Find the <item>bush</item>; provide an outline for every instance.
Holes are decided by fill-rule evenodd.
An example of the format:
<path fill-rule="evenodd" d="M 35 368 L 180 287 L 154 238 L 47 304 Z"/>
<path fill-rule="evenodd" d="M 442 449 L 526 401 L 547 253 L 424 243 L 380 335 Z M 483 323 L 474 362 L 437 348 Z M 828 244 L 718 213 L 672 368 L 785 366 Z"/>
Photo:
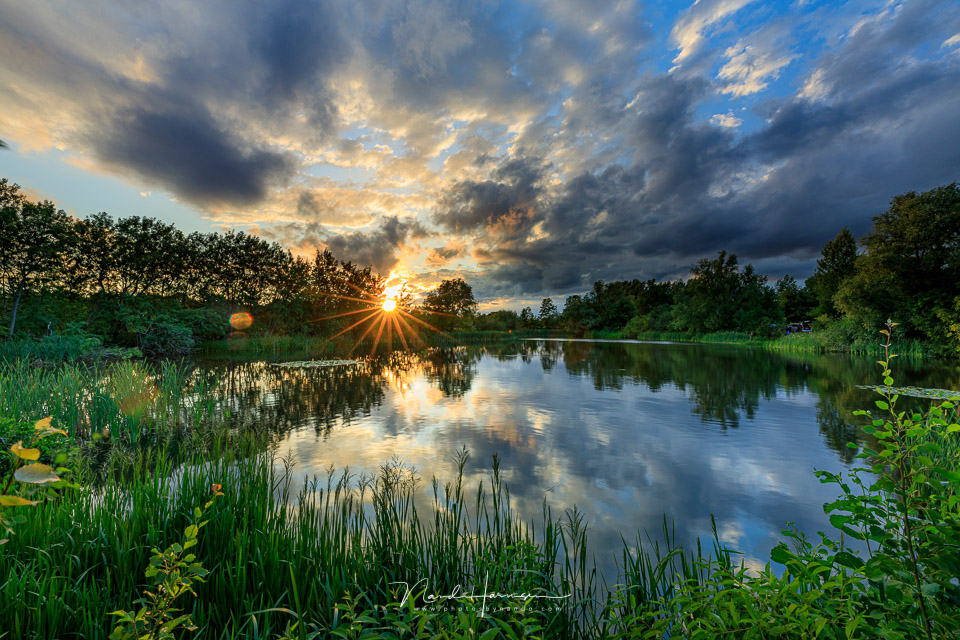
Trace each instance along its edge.
<path fill-rule="evenodd" d="M 0 474 L 0 479 L 5 478 L 12 466 L 13 457 L 10 453 L 11 447 L 21 441 L 27 445 L 33 441 L 36 434 L 34 423 L 20 422 L 3 416 L 0 420 Z M 58 461 L 59 456 L 73 455 L 74 448 L 69 438 L 59 435 L 39 440 L 33 445 L 40 453 L 39 462 L 51 465 Z"/>
<path fill-rule="evenodd" d="M 199 342 L 221 339 L 227 335 L 230 329 L 227 313 L 207 308 L 193 309 L 177 310 L 169 314 L 174 322 L 190 330 L 194 339 Z"/>
<path fill-rule="evenodd" d="M 196 347 L 192 330 L 170 315 L 163 314 L 132 328 L 136 331 L 138 346 L 143 354 L 150 357 L 179 357 L 190 355 Z"/>

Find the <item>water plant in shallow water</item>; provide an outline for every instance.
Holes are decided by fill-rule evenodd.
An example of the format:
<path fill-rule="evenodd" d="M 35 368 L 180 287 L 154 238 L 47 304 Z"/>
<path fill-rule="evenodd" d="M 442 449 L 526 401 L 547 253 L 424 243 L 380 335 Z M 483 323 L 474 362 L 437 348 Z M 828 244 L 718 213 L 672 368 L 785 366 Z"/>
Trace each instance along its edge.
<path fill-rule="evenodd" d="M 859 388 L 875 390 L 884 394 L 932 399 L 946 400 L 960 397 L 960 391 L 945 389 L 903 386 L 869 385 L 858 385 Z"/>
<path fill-rule="evenodd" d="M 347 366 L 361 363 L 357 360 L 312 360 L 310 361 L 299 361 L 276 363 L 271 363 L 271 366 L 282 368 L 300 369 L 315 368 L 321 368 L 341 366 Z"/>

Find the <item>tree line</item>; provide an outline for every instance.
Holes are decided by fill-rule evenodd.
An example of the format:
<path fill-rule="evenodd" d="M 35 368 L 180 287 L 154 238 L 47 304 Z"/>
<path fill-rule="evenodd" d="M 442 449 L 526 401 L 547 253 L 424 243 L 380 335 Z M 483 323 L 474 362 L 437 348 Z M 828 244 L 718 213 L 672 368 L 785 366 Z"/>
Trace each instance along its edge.
<path fill-rule="evenodd" d="M 296 256 L 278 244 L 243 232 L 184 233 L 171 224 L 140 216 L 115 218 L 103 212 L 79 220 L 47 201 L 31 202 L 16 185 L 0 178 L 0 314 L 9 337 L 76 331 L 96 335 L 113 344 L 138 346 L 157 353 L 189 350 L 195 341 L 222 337 L 230 331 L 229 315 L 244 310 L 254 317 L 254 331 L 330 335 L 352 324 L 350 312 L 364 307 L 363 296 L 383 294 L 385 280 L 373 271 L 318 249 L 312 259 Z M 814 329 L 837 331 L 849 338 L 872 335 L 887 317 L 901 323 L 906 336 L 926 341 L 937 354 L 960 354 L 960 189 L 955 183 L 920 193 L 910 192 L 894 197 L 888 210 L 875 217 L 870 231 L 858 241 L 846 227 L 824 246 L 814 274 L 802 284 L 788 274 L 772 283 L 749 264 L 741 265 L 736 255 L 723 251 L 694 265 L 687 280 L 595 282 L 589 293 L 567 296 L 562 310 L 548 297 L 536 310 L 478 312 L 471 285 L 459 278 L 444 281 L 418 305 L 432 314 L 429 321 L 442 330 L 486 330 L 549 329 L 577 335 L 611 332 L 626 337 L 658 332 L 678 332 L 691 335 L 732 331 L 758 336 L 779 336 L 790 323 L 813 321 Z"/>
<path fill-rule="evenodd" d="M 228 320 L 233 313 L 244 311 L 253 315 L 255 330 L 281 333 L 330 331 L 343 325 L 343 319 L 334 319 L 322 326 L 315 320 L 363 307 L 361 291 L 374 296 L 382 294 L 384 281 L 369 268 L 338 259 L 328 251 L 317 251 L 312 260 L 293 255 L 278 244 L 239 231 L 185 234 L 174 226 L 152 218 L 136 216 L 115 218 L 103 212 L 78 220 L 48 201 L 30 202 L 16 185 L 0 178 L 0 311 L 8 337 L 45 335 L 53 332 L 74 331 L 100 336 L 110 343 L 143 347 L 145 351 L 170 352 L 189 351 L 195 341 L 223 337 L 231 329 Z"/>

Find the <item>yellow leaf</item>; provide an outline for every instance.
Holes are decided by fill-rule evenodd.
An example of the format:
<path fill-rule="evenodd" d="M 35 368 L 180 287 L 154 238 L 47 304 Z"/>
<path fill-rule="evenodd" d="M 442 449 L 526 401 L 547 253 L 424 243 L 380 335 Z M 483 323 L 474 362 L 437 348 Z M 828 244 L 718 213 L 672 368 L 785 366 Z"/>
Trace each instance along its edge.
<path fill-rule="evenodd" d="M 34 429 L 39 430 L 43 430 L 51 428 L 52 417 L 46 417 L 35 422 Z"/>
<path fill-rule="evenodd" d="M 17 456 L 25 460 L 30 460 L 34 461 L 39 459 L 40 453 L 39 449 L 24 448 L 22 445 L 22 441 L 20 441 L 13 445 L 12 445 L 10 450 Z"/>
<path fill-rule="evenodd" d="M 51 428 L 43 431 L 41 433 L 38 437 L 43 438 L 53 435 L 58 434 L 66 436 L 68 435 L 66 431 L 59 429 L 55 429 Z"/>
<path fill-rule="evenodd" d="M 8 507 L 13 506 L 30 506 L 38 504 L 38 502 L 29 500 L 18 496 L 8 495 L 0 495 L 0 506 Z"/>

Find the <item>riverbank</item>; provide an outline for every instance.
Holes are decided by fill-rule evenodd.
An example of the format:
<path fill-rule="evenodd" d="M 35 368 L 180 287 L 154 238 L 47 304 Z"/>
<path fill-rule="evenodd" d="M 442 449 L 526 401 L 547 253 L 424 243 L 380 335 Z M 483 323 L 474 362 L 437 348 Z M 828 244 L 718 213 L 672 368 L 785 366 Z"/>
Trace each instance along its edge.
<path fill-rule="evenodd" d="M 692 343 L 738 345 L 765 348 L 774 350 L 819 353 L 848 353 L 862 355 L 882 355 L 883 348 L 879 341 L 841 335 L 834 331 L 826 330 L 821 332 L 801 333 L 773 338 L 764 338 L 737 332 L 721 332 L 709 334 L 689 334 L 678 332 L 641 332 L 629 337 L 625 336 L 620 332 L 596 332 L 585 334 L 584 339 L 650 342 Z M 894 352 L 901 356 L 920 357 L 935 357 L 926 344 L 916 340 L 899 340 L 894 343 Z"/>
<path fill-rule="evenodd" d="M 525 339 L 566 339 L 717 344 L 738 345 L 784 351 L 819 353 L 847 353 L 876 356 L 883 352 L 878 341 L 855 337 L 830 329 L 773 338 L 762 338 L 739 332 L 722 332 L 707 334 L 690 334 L 678 332 L 643 332 L 629 336 L 613 331 L 596 331 L 578 335 L 556 330 L 530 329 L 511 331 L 465 331 L 437 332 L 424 330 L 414 342 L 405 345 L 395 338 L 391 349 L 444 347 L 463 345 L 497 345 Z M 232 358 L 271 357 L 282 355 L 286 358 L 300 359 L 371 354 L 375 341 L 368 336 L 358 343 L 343 335 L 332 339 L 314 336 L 234 333 L 226 338 L 198 343 L 194 355 Z M 99 336 L 54 334 L 50 336 L 0 342 L 0 361 L 23 361 L 37 366 L 62 362 L 109 362 L 144 358 L 138 348 L 105 345 Z M 895 352 L 902 356 L 919 357 L 935 357 L 928 345 L 914 340 L 899 340 L 894 345 Z M 382 338 L 377 345 L 377 352 L 385 352 L 390 348 Z"/>

